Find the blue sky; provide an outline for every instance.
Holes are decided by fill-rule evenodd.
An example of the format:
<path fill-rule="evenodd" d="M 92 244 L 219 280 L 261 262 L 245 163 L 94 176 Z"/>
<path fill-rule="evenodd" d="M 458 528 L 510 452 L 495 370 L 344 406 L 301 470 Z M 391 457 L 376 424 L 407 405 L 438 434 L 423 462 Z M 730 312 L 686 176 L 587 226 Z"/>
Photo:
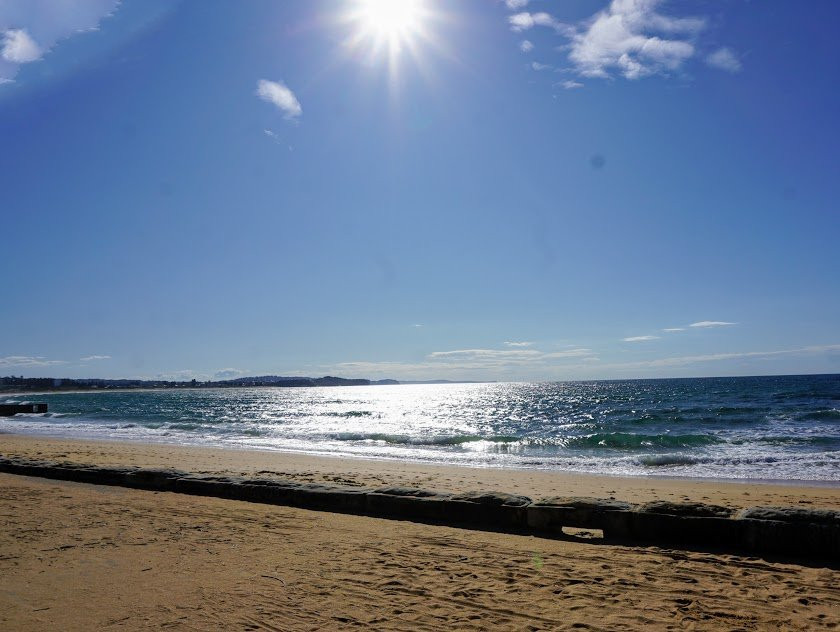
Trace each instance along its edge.
<path fill-rule="evenodd" d="M 215 378 L 269 373 L 415 379 L 569 379 L 840 372 L 840 297 L 838 132 L 840 47 L 835 36 L 840 7 L 833 3 L 622 0 L 390 1 L 411 4 L 388 22 L 390 7 L 358 1 L 247 2 L 115 0 L 13 1 L 0 4 L 0 199 L 4 306 L 0 312 L 0 373 L 31 376 Z"/>

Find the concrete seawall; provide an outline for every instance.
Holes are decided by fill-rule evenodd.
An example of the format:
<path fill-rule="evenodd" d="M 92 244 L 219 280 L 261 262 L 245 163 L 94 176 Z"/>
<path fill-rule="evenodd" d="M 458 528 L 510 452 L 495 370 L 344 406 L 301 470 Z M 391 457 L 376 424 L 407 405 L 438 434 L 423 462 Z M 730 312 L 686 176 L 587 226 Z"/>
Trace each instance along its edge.
<path fill-rule="evenodd" d="M 528 497 L 496 492 L 453 494 L 403 487 L 385 487 L 369 489 L 246 478 L 204 476 L 173 470 L 98 467 L 15 458 L 0 458 L 0 472 L 54 479 L 155 491 L 164 491 L 335 512 L 546 536 L 559 535 L 564 526 L 602 530 L 606 539 L 628 543 L 707 548 L 736 552 L 769 553 L 803 557 L 835 564 L 840 560 L 840 511 L 783 507 L 759 507 L 737 511 L 721 506 L 659 501 L 637 505 L 608 499 L 553 497 L 534 501 Z"/>

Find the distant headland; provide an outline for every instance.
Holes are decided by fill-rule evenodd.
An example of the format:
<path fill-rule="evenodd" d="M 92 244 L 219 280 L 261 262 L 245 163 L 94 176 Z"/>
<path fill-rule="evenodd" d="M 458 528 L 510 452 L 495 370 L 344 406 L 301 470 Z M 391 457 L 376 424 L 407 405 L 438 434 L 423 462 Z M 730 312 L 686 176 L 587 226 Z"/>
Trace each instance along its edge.
<path fill-rule="evenodd" d="M 399 381 L 392 379 L 375 380 L 346 378 L 331 376 L 318 377 L 284 376 L 265 375 L 216 381 L 188 380 L 179 381 L 163 380 L 83 378 L 33 378 L 10 376 L 0 378 L 0 392 L 51 392 L 89 390 L 165 389 L 205 388 L 285 387 L 363 386 L 380 385 L 420 384 L 473 383 L 468 382 L 445 380 L 411 381 Z"/>

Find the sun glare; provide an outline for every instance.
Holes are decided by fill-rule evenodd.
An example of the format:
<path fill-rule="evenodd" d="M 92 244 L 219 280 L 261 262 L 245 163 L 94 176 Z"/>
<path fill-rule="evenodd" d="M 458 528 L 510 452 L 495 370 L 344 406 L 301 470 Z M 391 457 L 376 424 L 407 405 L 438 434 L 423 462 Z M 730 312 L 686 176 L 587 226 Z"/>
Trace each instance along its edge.
<path fill-rule="evenodd" d="M 398 38 L 408 36 L 419 28 L 422 18 L 422 8 L 420 0 L 360 0 L 360 19 L 365 29 L 376 36 L 388 38 Z"/>
<path fill-rule="evenodd" d="M 353 33 L 349 42 L 351 48 L 363 54 L 369 55 L 371 59 L 382 58 L 394 69 L 400 56 L 405 48 L 413 56 L 417 57 L 420 40 L 428 40 L 427 23 L 431 15 L 428 5 L 429 0 L 352 0 L 345 16 L 351 24 Z"/>

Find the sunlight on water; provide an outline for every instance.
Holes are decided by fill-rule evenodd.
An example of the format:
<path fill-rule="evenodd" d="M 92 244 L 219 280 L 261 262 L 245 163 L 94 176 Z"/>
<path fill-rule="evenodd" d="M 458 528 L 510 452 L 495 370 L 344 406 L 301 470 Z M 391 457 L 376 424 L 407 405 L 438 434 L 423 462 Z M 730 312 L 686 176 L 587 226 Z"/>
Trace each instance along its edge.
<path fill-rule="evenodd" d="M 840 380 L 837 376 L 779 377 L 529 384 L 471 384 L 309 388 L 267 388 L 75 393 L 37 396 L 50 405 L 47 415 L 20 415 L 0 420 L 0 430 L 77 437 L 121 439 L 295 451 L 375 458 L 394 458 L 498 467 L 521 467 L 607 473 L 840 481 Z"/>

